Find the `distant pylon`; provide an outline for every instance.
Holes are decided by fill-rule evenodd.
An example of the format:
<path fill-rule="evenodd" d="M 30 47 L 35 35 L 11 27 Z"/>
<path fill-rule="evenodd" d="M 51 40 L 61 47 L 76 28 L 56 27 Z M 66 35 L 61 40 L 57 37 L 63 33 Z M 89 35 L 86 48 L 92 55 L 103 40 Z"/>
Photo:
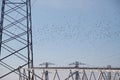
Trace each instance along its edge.
<path fill-rule="evenodd" d="M 50 64 L 51 65 L 55 65 L 53 63 L 45 62 L 39 65 L 45 65 L 45 68 L 48 68 Z M 45 80 L 49 80 L 49 72 L 46 70 L 42 73 L 45 74 Z"/>
<path fill-rule="evenodd" d="M 24 76 L 26 77 L 23 73 L 19 74 L 18 68 L 19 69 L 24 67 L 28 68 L 32 68 L 33 66 L 33 55 L 32 38 L 32 29 L 31 12 L 31 0 L 0 0 L 2 2 L 1 9 L 0 27 L 0 80 L 13 80 L 13 79 L 15 80 L 19 79 L 19 76 L 20 74 L 23 78 Z M 34 72 L 32 71 L 28 71 L 27 80 L 33 80 L 34 78 L 32 73 Z M 17 74 L 18 76 L 18 77 L 16 76 Z M 12 79 L 10 78 L 12 77 Z"/>
<path fill-rule="evenodd" d="M 75 61 L 75 62 L 68 64 L 71 65 L 75 65 L 76 69 L 77 67 L 78 69 L 79 65 L 87 65 L 84 63 L 80 63 L 82 62 Z"/>
<path fill-rule="evenodd" d="M 85 65 L 85 63 L 81 63 L 81 62 L 76 61 L 68 65 L 75 65 L 75 68 L 79 68 L 79 65 Z M 73 75 L 74 73 L 75 75 L 75 80 L 80 80 L 80 78 L 79 71 L 74 71 L 76 72 L 72 73 L 72 77 Z M 84 75 L 85 75 L 85 74 L 84 73 Z"/>

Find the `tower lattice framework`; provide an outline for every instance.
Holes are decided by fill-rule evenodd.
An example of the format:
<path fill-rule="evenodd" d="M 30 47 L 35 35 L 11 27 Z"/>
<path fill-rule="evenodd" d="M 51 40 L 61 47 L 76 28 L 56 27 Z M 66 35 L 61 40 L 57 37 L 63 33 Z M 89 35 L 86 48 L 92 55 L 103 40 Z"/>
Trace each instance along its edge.
<path fill-rule="evenodd" d="M 29 74 L 27 75 L 22 74 L 24 73 L 19 73 L 19 69 L 24 68 L 32 68 L 33 66 L 33 56 L 32 39 L 32 30 L 31 13 L 31 0 L 0 0 L 1 2 L 1 9 L 0 14 L 1 12 L 0 23 L 0 80 L 17 80 L 19 79 L 19 75 L 23 76 L 27 80 L 33 80 L 33 75 L 30 73 L 33 73 L 29 71 L 25 74 Z"/>

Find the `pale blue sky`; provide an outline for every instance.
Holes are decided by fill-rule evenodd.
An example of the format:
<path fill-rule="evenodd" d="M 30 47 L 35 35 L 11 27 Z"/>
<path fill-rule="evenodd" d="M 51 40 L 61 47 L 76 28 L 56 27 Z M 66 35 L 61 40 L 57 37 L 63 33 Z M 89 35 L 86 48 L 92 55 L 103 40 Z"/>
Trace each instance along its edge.
<path fill-rule="evenodd" d="M 64 65 L 64 66 L 72 62 L 77 61 L 83 62 L 89 65 L 101 66 L 105 66 L 109 64 L 113 66 L 115 66 L 120 67 L 119 60 L 120 62 L 120 8 L 120 1 L 118 0 L 33 0 L 32 12 L 33 26 L 34 55 L 34 63 L 37 67 L 40 63 L 48 61 L 48 62 L 52 62 L 58 65 Z"/>
<path fill-rule="evenodd" d="M 65 66 L 70 63 L 75 61 L 79 61 L 87 64 L 87 66 L 93 65 L 98 66 L 105 66 L 109 64 L 116 67 L 120 67 L 119 60 L 120 62 L 120 8 L 120 1 L 118 0 L 32 0 L 32 6 L 33 36 L 34 57 L 34 62 L 35 66 L 39 66 L 40 63 L 48 61 L 48 62 L 52 62 L 56 64 L 61 66 Z"/>

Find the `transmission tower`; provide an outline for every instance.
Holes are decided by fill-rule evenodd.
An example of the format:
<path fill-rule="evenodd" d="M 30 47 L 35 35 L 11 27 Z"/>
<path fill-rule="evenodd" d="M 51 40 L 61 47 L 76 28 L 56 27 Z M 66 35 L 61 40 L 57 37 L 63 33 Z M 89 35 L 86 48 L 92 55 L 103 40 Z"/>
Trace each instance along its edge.
<path fill-rule="evenodd" d="M 33 71 L 29 71 L 26 73 L 27 75 L 22 74 L 24 73 L 19 73 L 19 70 L 22 68 L 32 68 L 33 66 L 33 55 L 32 38 L 32 30 L 31 13 L 31 0 L 0 0 L 2 5 L 0 5 L 1 7 L 0 27 L 0 80 L 18 80 L 20 75 L 26 79 L 27 80 L 32 80 L 34 79 L 33 75 Z M 16 76 L 17 74 L 18 76 L 18 77 Z"/>

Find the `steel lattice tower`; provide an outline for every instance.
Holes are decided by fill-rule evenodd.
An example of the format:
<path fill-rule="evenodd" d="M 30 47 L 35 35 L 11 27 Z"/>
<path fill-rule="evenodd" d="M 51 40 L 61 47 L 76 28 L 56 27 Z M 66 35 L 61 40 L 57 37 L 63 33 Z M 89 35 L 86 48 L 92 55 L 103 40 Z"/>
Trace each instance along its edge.
<path fill-rule="evenodd" d="M 31 0 L 1 0 L 2 3 L 1 8 L 0 26 L 0 80 L 18 80 L 20 75 L 27 78 L 25 79 L 28 80 L 33 80 L 33 78 L 32 71 L 29 71 L 25 74 L 27 74 L 27 76 L 22 73 L 19 73 L 19 69 L 24 68 L 32 68 L 33 66 L 33 56 L 32 39 L 32 30 L 31 13 Z"/>

